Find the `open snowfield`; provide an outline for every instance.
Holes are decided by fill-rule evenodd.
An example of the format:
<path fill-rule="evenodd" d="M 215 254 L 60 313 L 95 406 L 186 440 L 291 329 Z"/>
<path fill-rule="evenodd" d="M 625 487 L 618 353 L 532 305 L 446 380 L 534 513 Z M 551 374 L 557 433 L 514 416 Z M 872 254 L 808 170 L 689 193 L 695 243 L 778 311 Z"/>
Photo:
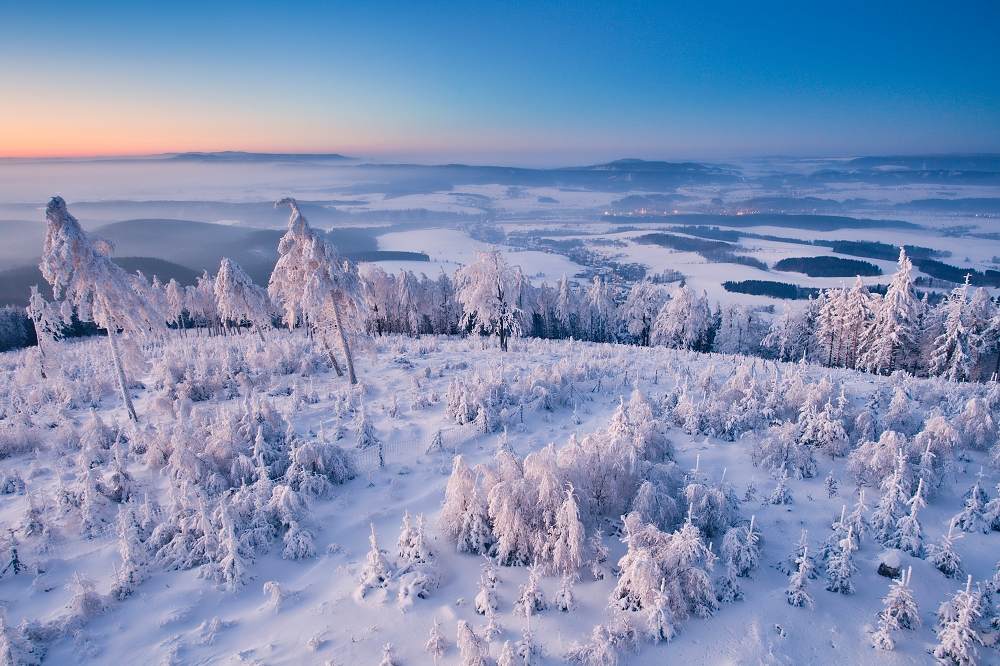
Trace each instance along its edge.
<path fill-rule="evenodd" d="M 941 412 L 956 423 L 969 398 L 982 394 L 996 408 L 996 386 L 879 378 L 846 371 L 671 350 L 572 342 L 516 340 L 504 355 L 489 338 L 377 338 L 357 362 L 360 385 L 353 390 L 327 367 L 322 349 L 298 334 L 270 332 L 265 342 L 251 334 L 225 337 L 174 336 L 142 351 L 152 365 L 133 391 L 141 422 L 131 430 L 109 375 L 110 362 L 103 339 L 63 345 L 46 360 L 47 379 L 40 378 L 37 351 L 3 354 L 4 437 L 11 452 L 0 465 L 8 479 L 17 471 L 25 486 L 0 498 L 0 516 L 26 570 L 0 578 L 0 591 L 7 614 L 4 636 L 17 655 L 33 658 L 17 634 L 23 620 L 59 628 L 34 649 L 48 663 L 141 663 L 378 664 L 387 642 L 400 665 L 432 662 L 424 647 L 436 618 L 449 645 L 439 663 L 461 663 L 455 644 L 457 621 L 465 619 L 480 636 L 487 621 L 474 611 L 483 556 L 456 552 L 455 543 L 434 529 L 457 453 L 471 466 L 490 463 L 502 440 L 521 458 L 552 445 L 557 452 L 591 433 L 612 429 L 622 399 L 627 413 L 644 395 L 655 419 L 648 424 L 672 442 L 673 453 L 639 464 L 640 477 L 675 461 L 680 483 L 721 489 L 740 501 L 727 522 L 745 525 L 752 515 L 761 539 L 760 566 L 738 581 L 744 600 L 719 604 L 710 618 L 677 619 L 674 640 L 656 645 L 645 640 L 620 655 L 624 663 L 796 664 L 800 663 L 931 664 L 936 610 L 965 580 L 947 578 L 926 560 L 898 553 L 903 569 L 913 566 L 912 591 L 923 626 L 894 632 L 896 651 L 875 651 L 870 634 L 892 582 L 876 573 L 882 548 L 867 535 L 855 554 L 854 594 L 827 592 L 823 566 L 808 588 L 816 608 L 790 606 L 785 600 L 790 578 L 775 567 L 792 555 L 804 529 L 812 552 L 818 552 L 845 504 L 850 514 L 859 496 L 843 457 L 833 460 L 817 449 L 813 477 L 787 481 L 794 502 L 783 506 L 767 503 L 777 483 L 765 466 L 755 467 L 750 452 L 766 427 L 736 426 L 729 436 L 705 431 L 735 417 L 746 397 L 757 393 L 794 419 L 803 401 L 847 396 L 842 415 L 856 446 L 855 415 L 872 413 L 879 430 L 902 417 L 911 437 L 922 427 L 922 417 Z M 159 525 L 235 503 L 234 490 L 209 482 L 210 470 L 247 447 L 234 427 L 266 401 L 285 431 L 277 454 L 288 457 L 304 447 L 343 447 L 356 470 L 354 478 L 317 495 L 302 488 L 285 499 L 301 528 L 312 532 L 315 555 L 283 560 L 282 527 L 266 547 L 247 555 L 244 582 L 216 583 L 211 559 L 177 568 L 145 537 L 148 576 L 130 594 L 82 605 L 73 577 L 88 577 L 95 593 L 109 596 L 124 567 L 114 523 L 122 505 L 106 499 L 92 507 L 66 505 L 64 488 L 80 492 L 94 473 L 82 461 L 89 460 L 104 484 L 116 452 L 132 479 L 133 508 Z M 582 513 L 588 538 L 600 527 L 610 552 L 598 582 L 584 565 L 568 613 L 552 607 L 561 578 L 543 575 L 539 586 L 550 607 L 530 617 L 533 640 L 542 650 L 530 663 L 561 663 L 568 648 L 586 641 L 594 626 L 612 620 L 613 568 L 626 553 L 619 516 L 633 501 L 623 497 L 618 515 Z M 945 467 L 943 484 L 918 516 L 928 545 L 938 542 L 982 467 L 991 499 L 996 478 L 981 452 L 959 448 Z M 395 544 L 406 512 L 426 515 L 432 565 L 441 582 L 423 598 L 399 599 L 408 578 Z M 504 641 L 520 641 L 527 621 L 513 612 L 519 586 L 527 583 L 528 567 L 498 567 L 499 633 L 489 646 L 496 659 Z M 1000 532 L 968 533 L 955 546 L 976 586 L 991 580 L 1000 550 Z M 372 524 L 395 574 L 361 598 L 357 593 Z M 490 415 L 486 422 L 460 426 L 451 411 L 462 385 Z M 380 468 L 372 450 L 355 449 L 362 404 L 384 446 L 385 466 Z M 27 537 L 25 511 L 33 503 L 43 530 Z M 191 534 L 222 536 L 217 518 L 208 517 Z M 996 650 L 980 645 L 978 664 L 999 663 Z M 869 519 L 882 491 L 869 486 L 865 494 Z M 96 523 L 90 539 L 80 536 L 83 514 Z M 832 472 L 840 492 L 829 498 L 824 480 Z M 112 429 L 96 440 L 95 417 Z M 894 397 L 909 402 L 903 413 L 887 404 Z M 727 569 L 718 561 L 709 574 L 717 580 Z M 722 535 L 706 536 L 718 556 Z M 643 633 L 643 614 L 626 612 Z M 19 437 L 35 450 L 17 453 Z"/>

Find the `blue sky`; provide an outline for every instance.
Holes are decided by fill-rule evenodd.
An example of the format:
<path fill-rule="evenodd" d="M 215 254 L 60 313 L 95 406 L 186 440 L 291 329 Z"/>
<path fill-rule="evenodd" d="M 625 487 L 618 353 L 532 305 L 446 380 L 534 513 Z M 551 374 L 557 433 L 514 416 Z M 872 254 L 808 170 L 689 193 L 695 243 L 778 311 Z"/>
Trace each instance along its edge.
<path fill-rule="evenodd" d="M 0 155 L 132 154 L 192 150 L 327 151 L 397 160 L 569 164 L 628 156 L 666 159 L 763 155 L 841 155 L 1000 150 L 1000 2 L 959 3 L 647 2 L 501 3 L 94 3 L 5 3 L 0 28 Z"/>

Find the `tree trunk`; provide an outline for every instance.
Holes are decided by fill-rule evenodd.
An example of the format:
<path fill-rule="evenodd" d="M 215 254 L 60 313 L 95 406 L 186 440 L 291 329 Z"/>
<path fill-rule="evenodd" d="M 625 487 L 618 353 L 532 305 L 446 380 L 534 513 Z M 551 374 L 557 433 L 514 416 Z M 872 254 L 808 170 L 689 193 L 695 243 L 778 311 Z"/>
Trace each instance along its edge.
<path fill-rule="evenodd" d="M 108 331 L 110 348 L 118 382 L 129 418 L 132 422 L 137 422 L 137 416 L 130 396 L 128 392 L 123 368 L 115 340 L 115 335 L 113 329 L 109 326 Z"/>
<path fill-rule="evenodd" d="M 328 355 L 328 357 L 338 377 L 342 377 L 343 373 L 325 336 L 321 334 L 322 343 Z"/>
<path fill-rule="evenodd" d="M 351 385 L 357 384 L 356 374 L 354 369 L 352 356 L 349 347 L 346 335 L 344 331 L 339 309 L 335 297 L 331 299 L 331 303 L 338 332 L 345 356 L 348 373 L 349 381 Z"/>

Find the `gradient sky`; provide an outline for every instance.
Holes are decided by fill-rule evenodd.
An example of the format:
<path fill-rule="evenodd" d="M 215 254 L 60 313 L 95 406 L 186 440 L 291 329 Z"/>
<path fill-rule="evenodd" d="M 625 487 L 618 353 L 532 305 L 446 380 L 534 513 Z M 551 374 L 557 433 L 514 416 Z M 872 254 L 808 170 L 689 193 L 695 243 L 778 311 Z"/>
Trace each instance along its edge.
<path fill-rule="evenodd" d="M 1000 152 L 1000 2 L 624 2 L 392 3 L 348 2 L 117 3 L 23 2 L 7 0 L 0 11 L 0 156 L 76 156 L 224 150 L 283 152 L 332 152 L 391 160 L 574 164 L 617 158 L 713 158 L 760 155 L 843 155 L 937 152 Z"/>

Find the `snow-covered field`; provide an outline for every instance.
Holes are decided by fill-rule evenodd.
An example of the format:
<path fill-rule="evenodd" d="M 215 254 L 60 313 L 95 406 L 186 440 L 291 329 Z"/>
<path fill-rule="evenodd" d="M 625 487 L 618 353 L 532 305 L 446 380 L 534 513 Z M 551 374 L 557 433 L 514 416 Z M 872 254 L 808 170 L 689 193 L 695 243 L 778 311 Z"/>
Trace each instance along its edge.
<path fill-rule="evenodd" d="M 926 434 L 923 420 L 939 413 L 961 430 L 969 399 L 980 395 L 992 411 L 1000 400 L 996 386 L 868 376 L 846 371 L 671 350 L 560 341 L 514 340 L 506 355 L 488 338 L 380 338 L 358 362 L 359 385 L 353 389 L 326 366 L 323 350 L 298 333 L 271 332 L 266 336 L 173 337 L 142 352 L 151 364 L 133 390 L 140 423 L 132 429 L 114 391 L 104 339 L 63 344 L 46 358 L 44 380 L 36 350 L 2 355 L 4 477 L 0 519 L 24 569 L 0 577 L 7 618 L 3 636 L 18 658 L 44 657 L 46 663 L 379 663 L 386 643 L 399 664 L 431 663 L 425 647 L 435 620 L 449 646 L 439 663 L 462 663 L 455 643 L 460 620 L 481 636 L 488 621 L 474 611 L 484 556 L 457 552 L 455 543 L 435 527 L 457 454 L 474 467 L 529 456 L 530 488 L 548 468 L 558 490 L 573 481 L 588 539 L 600 528 L 610 552 L 596 581 L 587 562 L 579 568 L 569 612 L 554 608 L 562 578 L 543 574 L 538 585 L 549 607 L 530 618 L 535 663 L 561 663 L 568 649 L 587 641 L 595 625 L 614 624 L 615 567 L 628 552 L 620 515 L 636 507 L 668 533 L 683 526 L 691 497 L 716 498 L 690 508 L 717 557 L 727 528 L 753 520 L 761 540 L 759 566 L 737 581 L 744 599 L 715 605 L 709 617 L 675 618 L 676 637 L 656 645 L 645 639 L 646 613 L 624 611 L 638 632 L 636 647 L 622 646 L 623 663 L 931 663 L 938 606 L 964 585 L 964 576 L 949 580 L 926 559 L 892 551 L 904 570 L 913 567 L 912 588 L 922 626 L 891 632 L 897 648 L 892 653 L 871 648 L 871 633 L 893 581 L 876 573 L 884 549 L 866 534 L 854 556 L 853 595 L 828 592 L 824 564 L 806 589 L 815 601 L 814 609 L 786 604 L 789 577 L 776 567 L 793 555 L 804 529 L 817 556 L 843 506 L 850 515 L 858 499 L 856 484 L 832 440 L 783 451 L 787 461 L 816 460 L 808 478 L 788 479 L 792 503 L 771 505 L 776 470 L 758 458 L 778 421 L 808 422 L 809 406 L 832 400 L 851 447 L 889 428 L 901 430 L 904 443 L 934 441 L 942 483 L 918 515 L 926 546 L 937 543 L 963 505 L 962 496 L 978 479 L 994 498 L 995 471 L 962 431 L 954 446 Z M 488 646 L 492 659 L 521 639 L 528 620 L 513 611 L 530 568 L 499 566 L 497 588 L 499 633 Z M 251 529 L 240 508 L 251 495 L 271 518 L 272 532 L 240 555 L 245 574 L 224 576 L 226 529 Z M 993 584 L 1000 532 L 966 532 L 955 546 L 976 589 Z M 427 565 L 407 565 L 395 546 L 406 513 L 423 514 L 432 557 Z M 358 595 L 373 525 L 391 570 L 385 583 Z M 309 462 L 332 454 L 342 446 L 354 478 L 335 485 L 305 483 L 325 473 Z M 270 477 L 233 485 L 233 460 L 269 449 Z M 357 450 L 362 413 L 374 427 L 386 461 L 380 468 L 372 449 Z M 431 572 L 426 598 L 407 597 L 408 567 Z M 313 548 L 296 551 L 302 559 L 283 559 L 291 530 L 311 532 Z M 578 469 L 580 445 L 605 450 L 607 468 Z M 593 481 L 613 473 L 625 496 L 595 500 Z M 659 498 L 651 504 L 632 499 L 644 478 L 652 480 Z M 868 520 L 882 495 L 876 479 L 864 488 Z M 125 512 L 137 514 L 140 527 L 118 533 Z M 979 663 L 998 663 L 996 650 L 979 644 Z M 261 423 L 269 434 L 255 444 L 245 424 Z M 116 503 L 108 489 L 125 487 L 132 500 Z M 914 479 L 932 473 L 917 458 L 910 469 Z M 728 568 L 718 560 L 708 574 L 718 583 Z M 111 477 L 117 463 L 131 479 L 122 484 Z M 545 501 L 522 489 L 534 498 L 520 509 L 532 512 Z M 840 484 L 831 498 L 825 479 L 831 474 Z M 133 587 L 121 583 L 126 570 L 138 581 Z M 459 425 L 463 409 L 472 415 L 472 424 Z M 988 644 L 997 634 L 987 630 L 977 634 Z"/>

